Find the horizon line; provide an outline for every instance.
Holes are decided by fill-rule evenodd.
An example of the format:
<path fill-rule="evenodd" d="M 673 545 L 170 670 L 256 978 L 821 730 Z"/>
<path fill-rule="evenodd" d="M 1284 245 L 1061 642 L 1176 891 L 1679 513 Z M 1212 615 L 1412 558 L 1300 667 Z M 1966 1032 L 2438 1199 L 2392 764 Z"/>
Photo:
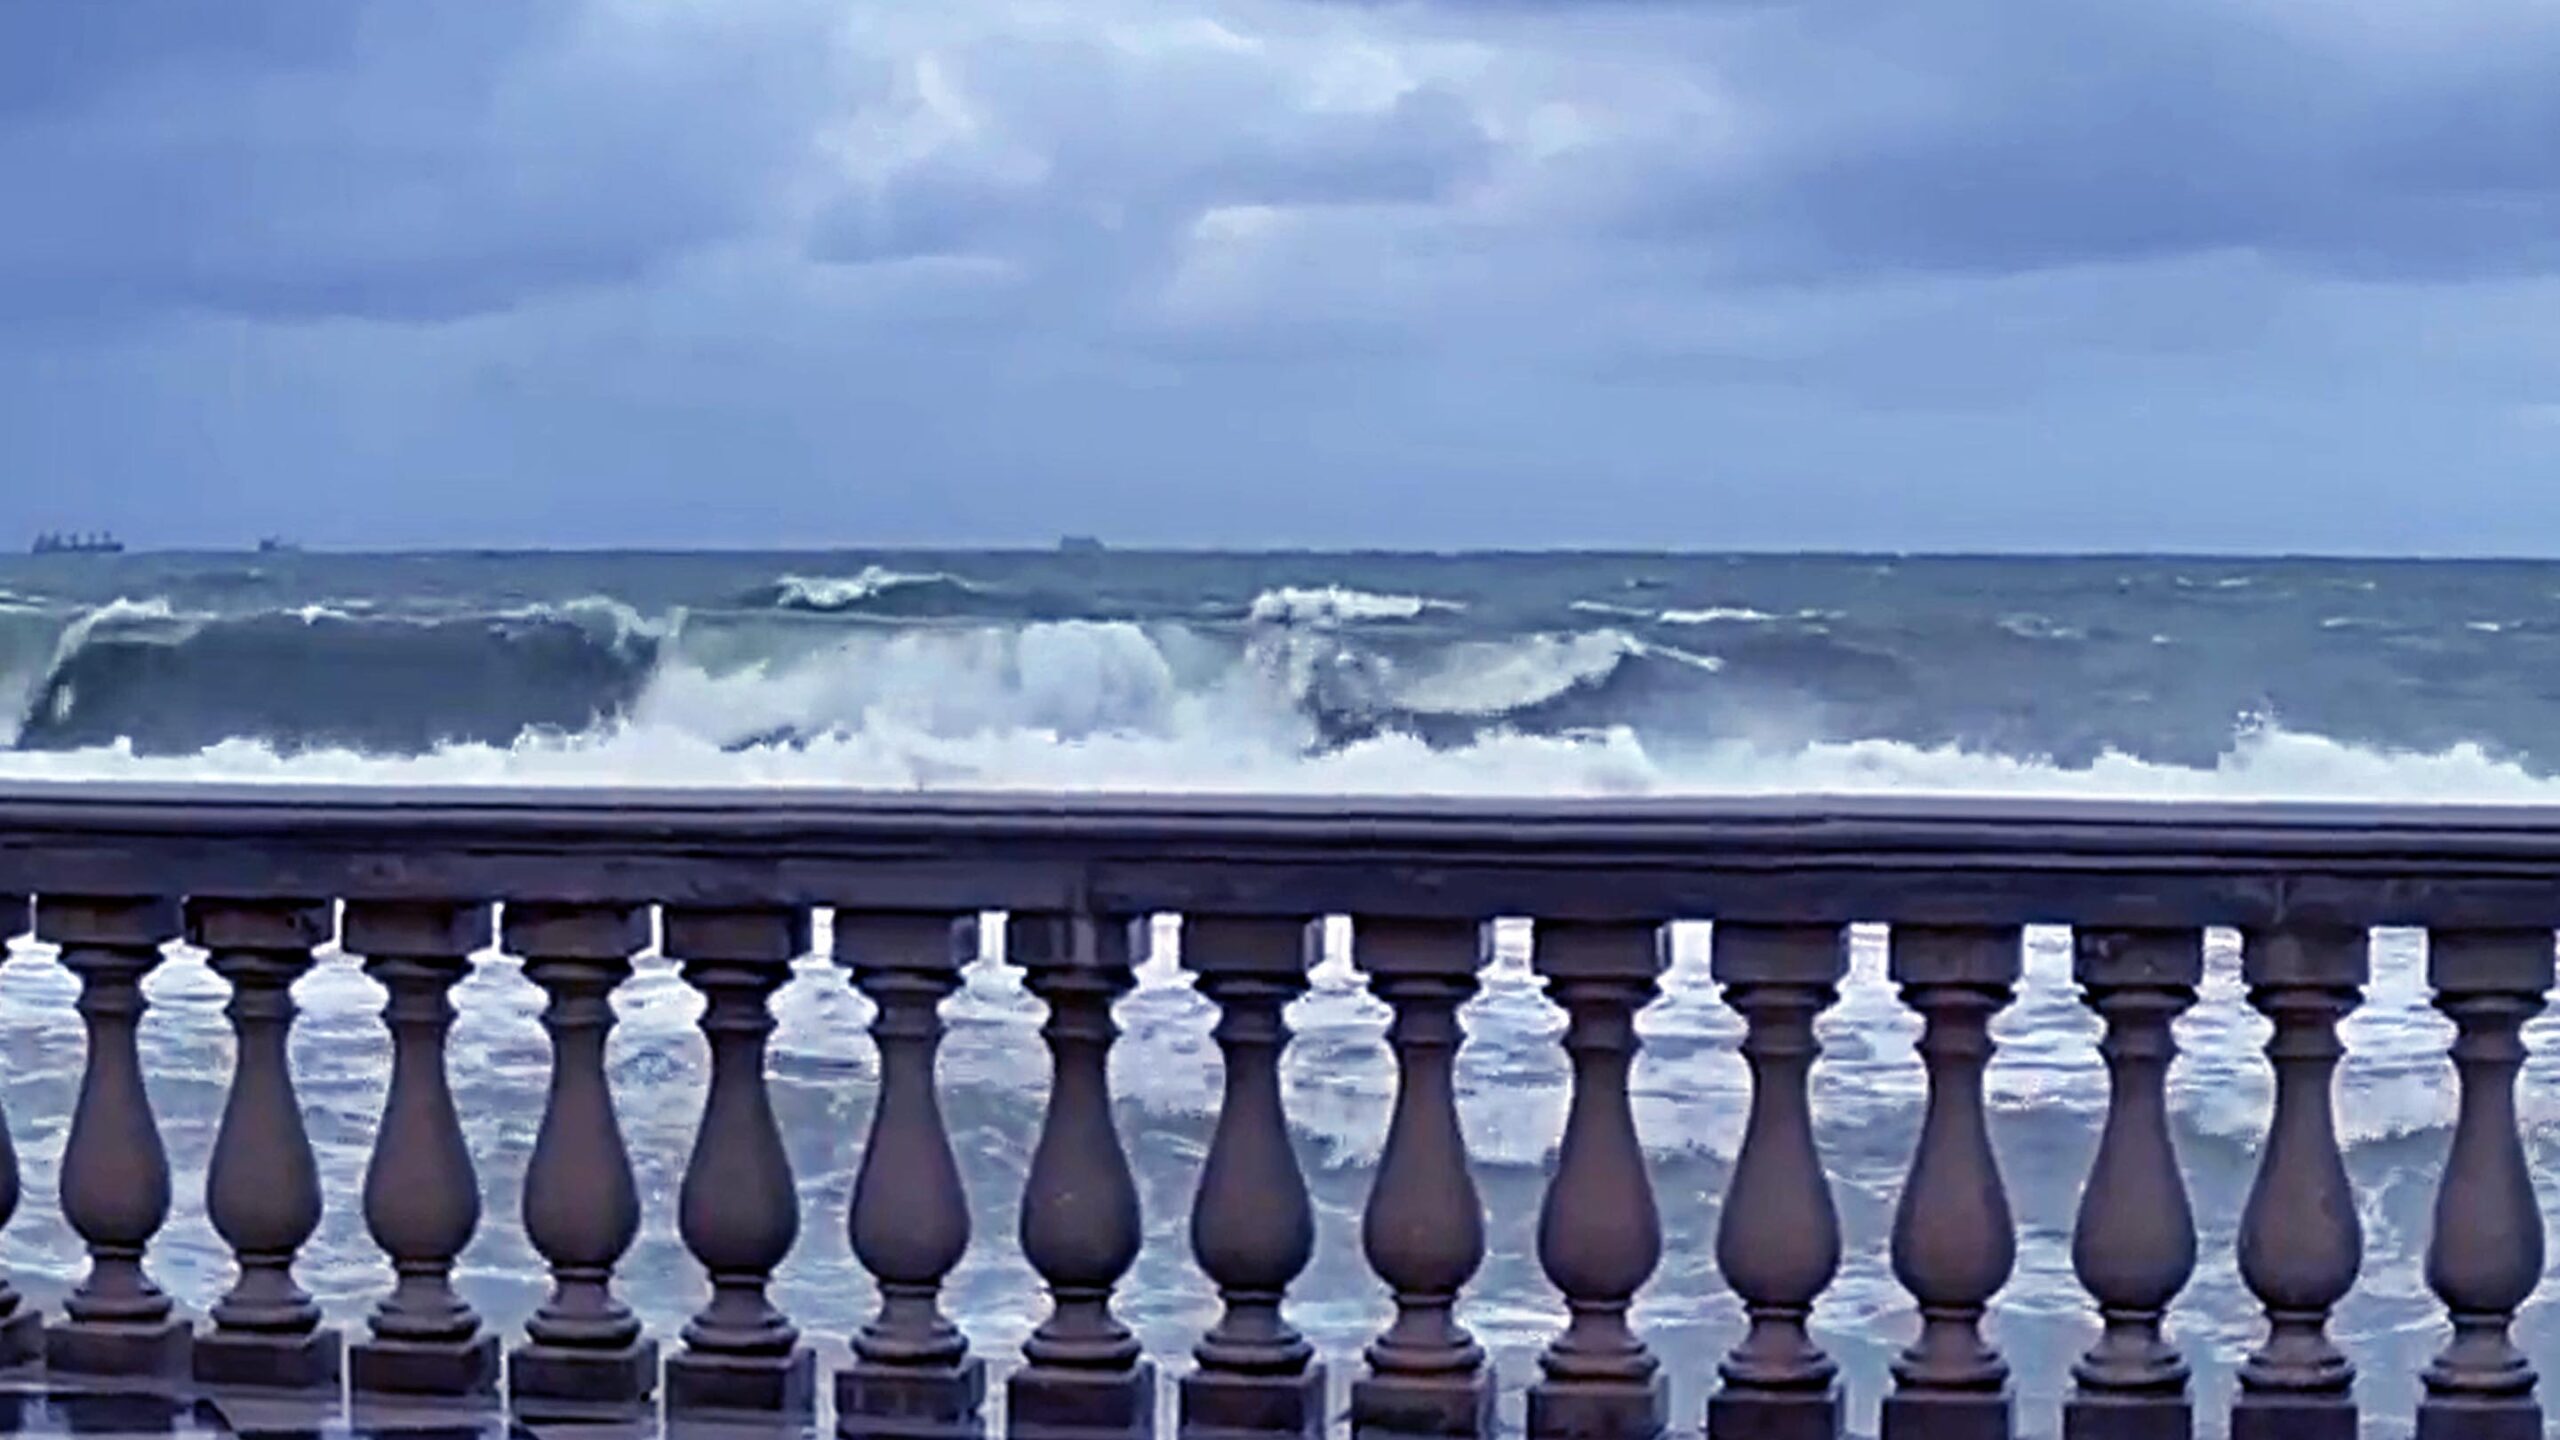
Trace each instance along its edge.
<path fill-rule="evenodd" d="M 1080 551 L 1033 543 L 904 542 L 894 544 L 805 546 L 738 544 L 671 545 L 598 543 L 371 546 L 297 545 L 286 551 L 261 551 L 253 544 L 237 547 L 153 546 L 126 541 L 121 557 L 261 556 L 272 559 L 304 555 L 339 557 L 525 557 L 546 555 L 701 556 L 801 556 L 931 554 L 1238 557 L 1443 558 L 1729 558 L 1876 561 L 1968 561 L 2169 560 L 2285 562 L 2560 564 L 2560 551 L 2537 553 L 2443 550 L 2407 551 L 2094 548 L 1912 549 L 1754 545 L 1684 548 L 1645 548 L 1610 545 L 1510 545 L 1478 546 L 1139 544 Z M 35 555 L 26 550 L 0 552 L 0 558 L 96 561 L 95 554 Z"/>

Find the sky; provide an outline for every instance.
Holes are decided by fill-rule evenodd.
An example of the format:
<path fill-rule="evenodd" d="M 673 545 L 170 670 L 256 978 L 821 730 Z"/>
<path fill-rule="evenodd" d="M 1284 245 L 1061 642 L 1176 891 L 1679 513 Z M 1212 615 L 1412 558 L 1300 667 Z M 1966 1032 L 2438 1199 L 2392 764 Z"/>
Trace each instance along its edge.
<path fill-rule="evenodd" d="M 142 545 L 232 545 L 271 531 L 326 546 L 1038 544 L 1072 530 L 1135 546 L 1515 546 L 2560 553 L 2560 19 L 2550 0 L 518 0 L 17 0 L 0 15 L 0 535 L 112 526 Z"/>

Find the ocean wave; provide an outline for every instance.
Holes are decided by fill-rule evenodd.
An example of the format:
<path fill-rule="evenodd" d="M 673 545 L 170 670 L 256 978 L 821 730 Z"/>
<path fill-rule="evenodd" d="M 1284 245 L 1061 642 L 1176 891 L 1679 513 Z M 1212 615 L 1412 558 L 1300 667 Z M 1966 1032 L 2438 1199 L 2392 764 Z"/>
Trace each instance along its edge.
<path fill-rule="evenodd" d="M 1778 620 L 1776 615 L 1748 607 L 1718 606 L 1699 609 L 1676 609 L 1662 611 L 1656 618 L 1659 623 L 1670 625 L 1704 625 L 1720 623 L 1764 623 Z"/>
<path fill-rule="evenodd" d="M 2152 750 L 2142 728 L 2082 730 L 1995 704 L 1951 715 L 1935 681 L 1888 632 L 1848 641 L 1803 625 L 1742 625 L 1700 645 L 1634 624 L 1489 636 L 1466 626 L 1354 626 L 1110 620 L 815 624 L 727 609 L 652 615 L 597 597 L 482 612 L 361 612 L 332 600 L 248 614 L 214 615 L 155 598 L 122 598 L 76 618 L 0 616 L 0 737 L 17 750 L 104 757 L 109 767 L 217 755 L 239 765 L 342 776 L 349 764 L 431 776 L 441 765 L 529 782 L 651 778 L 910 785 L 958 783 L 1589 792 L 1904 788 L 1921 791 L 2451 798 L 2550 797 L 2524 753 L 2435 741 L 2408 751 L 2299 738 L 2268 722 L 2234 733 L 2202 714 L 2192 742 Z"/>
<path fill-rule="evenodd" d="M 1654 619 L 1660 612 L 1652 608 L 1631 606 L 1596 600 L 1578 599 L 1571 602 L 1567 607 L 1571 612 L 1620 619 L 1647 621 Z"/>
<path fill-rule="evenodd" d="M 1065 744 L 1101 735 L 1163 736 L 1172 732 L 1174 707 L 1186 697 L 1166 653 L 1146 630 L 1130 622 L 1068 622 L 958 629 L 886 630 L 846 636 L 829 650 L 718 674 L 679 658 L 657 672 L 630 710 L 633 725 L 693 735 L 730 748 L 809 743 L 868 732 L 959 738 L 1014 732 Z"/>
<path fill-rule="evenodd" d="M 1605 630 L 1567 634 L 1536 635 L 1516 640 L 1462 643 L 1437 652 L 1429 669 L 1401 680 L 1392 687 L 1393 702 L 1402 709 L 1449 715 L 1497 716 L 1548 702 L 1575 689 L 1602 681 L 1630 656 L 1644 648 L 1619 631 Z"/>
<path fill-rule="evenodd" d="M 2019 613 L 2000 617 L 1996 623 L 2000 630 L 2018 638 L 2042 641 L 2069 641 L 2085 638 L 2086 632 L 2077 627 L 2062 624 L 2044 615 L 2031 613 Z"/>
<path fill-rule="evenodd" d="M 1620 619 L 1630 619 L 1661 626 L 1704 626 L 1724 624 L 1772 624 L 1788 619 L 1811 623 L 1839 619 L 1840 611 L 1808 608 L 1783 615 L 1743 605 L 1718 605 L 1695 608 L 1654 609 L 1627 606 L 1605 601 L 1583 599 L 1572 601 L 1568 607 L 1573 612 Z"/>
<path fill-rule="evenodd" d="M 400 620 L 286 612 L 223 619 L 178 611 L 162 600 L 121 600 L 67 626 L 0 774 L 402 782 L 805 784 L 1541 794 L 1858 792 L 2078 794 L 2212 798 L 2555 800 L 2560 785 L 2473 744 L 2415 753 L 2366 748 L 2265 723 L 2243 726 L 2213 764 L 2177 766 L 2109 750 L 2075 765 L 1909 740 L 1823 738 L 1746 723 L 1770 675 L 1815 675 L 1829 688 L 1891 686 L 1888 661 L 1817 638 L 1770 631 L 1728 655 L 1702 654 L 1612 629 L 1370 650 L 1343 633 L 1275 627 L 1245 643 L 1180 625 L 1078 620 L 1024 625 L 861 627 L 822 648 L 716 668 L 686 653 L 683 627 L 605 600 L 468 617 Z M 1699 716 L 1741 713 L 1721 738 Z"/>
<path fill-rule="evenodd" d="M 988 593 L 987 588 L 945 572 L 901 572 L 873 565 L 850 577 L 786 575 L 743 596 L 741 602 L 750 606 L 826 614 L 868 610 L 899 610 L 920 602 L 931 603 L 971 599 Z"/>
<path fill-rule="evenodd" d="M 148 753 L 183 754 L 246 738 L 281 751 L 341 748 L 360 753 L 425 753 L 455 742 L 509 743 L 533 731 L 588 732 L 618 716 L 640 692 L 655 666 L 662 630 L 621 602 L 600 598 L 459 617 L 365 617 L 319 605 L 227 616 L 178 610 L 165 599 L 118 599 L 65 625 L 42 674 L 27 689 L 12 744 L 23 749 L 72 750 L 122 743 Z"/>
<path fill-rule="evenodd" d="M 1384 594 L 1336 586 L 1308 588 L 1285 587 L 1264 591 L 1246 608 L 1245 618 L 1254 623 L 1321 627 L 1415 620 L 1432 613 L 1461 613 L 1466 607 L 1461 602 L 1409 594 Z"/>

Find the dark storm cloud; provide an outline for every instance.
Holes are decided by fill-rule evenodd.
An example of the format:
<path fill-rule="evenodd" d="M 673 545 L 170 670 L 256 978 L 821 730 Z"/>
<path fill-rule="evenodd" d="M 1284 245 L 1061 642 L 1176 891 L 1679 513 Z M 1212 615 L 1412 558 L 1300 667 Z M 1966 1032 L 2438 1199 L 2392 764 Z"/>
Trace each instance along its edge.
<path fill-rule="evenodd" d="M 1640 235 L 1688 237 L 1721 246 L 1737 267 L 1800 275 L 1902 267 L 2000 273 L 2075 263 L 2139 261 L 2216 249 L 2252 249 L 2316 270 L 2366 277 L 2450 277 L 2548 272 L 2560 256 L 2560 8 L 2505 1 L 2422 7 L 2278 0 L 2154 0 L 2150 3 L 2019 5 L 2000 0 L 1797 5 L 1701 33 L 1687 54 L 1726 85 L 1750 138 L 1740 151 L 1702 158 L 1672 141 L 1628 161 L 1634 184 L 1621 214 Z"/>
<path fill-rule="evenodd" d="M 117 524 L 144 544 L 285 529 L 318 543 L 1043 539 L 1065 529 L 1177 542 L 2023 545 L 2509 546 L 2540 523 L 2560 545 L 2560 251 L 2560 9 L 2531 0 L 1074 0 L 0 0 L 0 531 Z"/>
<path fill-rule="evenodd" d="M 0 315 L 91 318 L 180 306 L 282 316 L 333 314 L 429 319 L 487 309 L 567 287 L 633 279 L 667 258 L 758 224 L 778 183 L 806 154 L 825 92 L 797 12 L 757 6 L 631 20 L 570 0 L 434 7 L 386 0 L 147 0 L 0 6 L 0 171 L 26 203 L 0 231 Z"/>

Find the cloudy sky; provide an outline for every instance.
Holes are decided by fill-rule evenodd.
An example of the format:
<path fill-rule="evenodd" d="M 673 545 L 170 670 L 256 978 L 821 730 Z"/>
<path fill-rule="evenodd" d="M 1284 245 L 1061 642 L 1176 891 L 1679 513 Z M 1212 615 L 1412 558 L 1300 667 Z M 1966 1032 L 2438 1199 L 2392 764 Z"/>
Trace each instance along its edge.
<path fill-rule="evenodd" d="M 336 545 L 1040 542 L 1071 529 L 1134 544 L 1610 545 L 2560 552 L 2560 6 L 2537 0 L 963 0 L 15 0 L 0 24 L 0 538 L 48 525 L 114 525 L 142 543 L 231 543 L 271 530 Z"/>

